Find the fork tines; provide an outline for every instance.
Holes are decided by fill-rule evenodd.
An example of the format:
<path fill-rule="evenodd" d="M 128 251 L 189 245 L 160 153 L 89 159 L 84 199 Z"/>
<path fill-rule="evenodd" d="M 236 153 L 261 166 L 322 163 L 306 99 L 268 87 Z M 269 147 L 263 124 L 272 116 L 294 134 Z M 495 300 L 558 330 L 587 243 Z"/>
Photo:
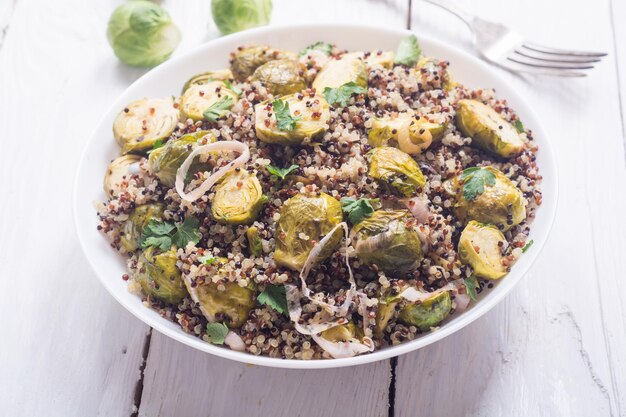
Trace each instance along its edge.
<path fill-rule="evenodd" d="M 507 57 L 508 60 L 517 64 L 533 68 L 557 71 L 558 75 L 573 76 L 586 76 L 585 72 L 575 71 L 572 70 L 587 70 L 593 68 L 595 63 L 600 62 L 602 57 L 608 55 L 602 52 L 572 51 L 547 47 L 530 43 L 524 43 L 513 49 L 513 54 Z"/>

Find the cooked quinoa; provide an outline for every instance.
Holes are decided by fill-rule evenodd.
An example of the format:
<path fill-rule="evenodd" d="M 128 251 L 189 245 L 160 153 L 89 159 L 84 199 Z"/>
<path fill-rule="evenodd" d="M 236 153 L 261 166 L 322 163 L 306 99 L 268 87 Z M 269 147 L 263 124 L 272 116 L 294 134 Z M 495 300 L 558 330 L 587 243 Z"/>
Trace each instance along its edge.
<path fill-rule="evenodd" d="M 155 109 L 151 103 L 141 116 L 135 137 L 116 130 L 116 138 L 128 155 L 134 155 L 132 168 L 115 177 L 118 159 L 111 164 L 105 184 L 108 200 L 97 205 L 99 228 L 116 251 L 127 259 L 128 273 L 122 277 L 147 306 L 208 343 L 223 343 L 206 328 L 212 322 L 228 326 L 227 346 L 253 354 L 288 359 L 317 359 L 349 356 L 403 343 L 438 328 L 440 322 L 461 313 L 470 301 L 468 285 L 476 280 L 478 294 L 495 283 L 458 251 L 461 234 L 471 220 L 486 221 L 472 217 L 471 210 L 459 216 L 459 199 L 471 177 L 467 168 L 493 167 L 520 192 L 524 215 L 518 219 L 507 213 L 506 223 L 488 227 L 487 233 L 500 234 L 497 268 L 506 274 L 528 243 L 529 226 L 542 199 L 536 156 L 538 150 L 530 130 L 525 130 L 513 109 L 491 89 L 471 89 L 452 80 L 448 61 L 422 57 L 409 65 L 394 64 L 392 52 L 374 51 L 356 55 L 366 70 L 364 79 L 356 82 L 366 86 L 349 95 L 346 105 L 329 103 L 328 118 L 321 131 L 288 144 L 259 139 L 255 108 L 275 113 L 275 99 L 286 100 L 284 86 L 277 88 L 272 77 L 252 68 L 221 71 L 213 78 L 209 75 L 194 85 L 205 86 L 220 83 L 215 91 L 196 90 L 202 98 L 217 95 L 210 105 L 229 95 L 233 103 L 214 117 L 195 116 L 184 94 Z M 344 202 L 343 221 L 352 231 L 327 247 L 326 256 L 313 259 L 304 280 L 311 296 L 302 292 L 301 271 L 275 259 L 276 248 L 286 231 L 276 231 L 287 202 L 296 195 L 318 197 L 325 194 L 339 201 L 366 199 L 376 211 L 406 210 L 401 226 L 421 239 L 408 270 L 381 266 L 357 251 L 358 227 L 350 221 Z M 247 145 L 251 157 L 235 171 L 244 178 L 255 175 L 264 195 L 257 213 L 234 225 L 226 219 L 216 219 L 212 211 L 220 181 L 194 201 L 186 201 L 170 180 L 164 181 L 149 154 L 197 131 L 198 143 L 188 145 L 188 151 L 205 144 L 235 141 Z M 394 119 L 403 115 L 442 127 L 438 137 L 411 154 L 426 181 L 403 196 L 370 173 L 371 159 L 377 148 L 371 139 L 378 120 Z M 507 157 L 485 151 L 472 136 L 461 133 L 457 112 L 461 99 L 484 104 L 496 112 L 508 127 L 515 126 L 522 147 Z M 314 47 L 300 54 L 264 47 L 262 61 L 292 60 L 307 88 L 293 92 L 293 104 L 303 100 L 314 111 L 299 116 L 324 121 L 320 101 L 329 96 L 315 88 L 325 67 L 352 56 L 335 46 L 325 51 Z M 186 219 L 195 218 L 197 238 L 178 246 L 170 231 L 171 247 L 158 247 L 146 240 L 146 222 L 132 217 L 138 208 L 160 203 L 159 215 L 150 219 L 157 224 L 182 225 Z M 234 159 L 238 152 L 206 151 L 195 160 L 203 168 L 188 172 L 184 189 L 189 193 Z M 201 288 L 211 288 L 217 299 L 235 286 L 250 293 L 250 306 L 234 303 L 240 323 L 231 315 L 188 294 Z M 154 255 L 163 252 L 171 253 L 176 270 L 168 274 L 180 295 L 175 302 L 159 296 L 160 282 L 149 276 L 156 266 Z M 415 306 L 429 307 L 431 300 L 444 293 L 451 301 L 437 322 L 412 322 L 404 312 Z M 268 288 L 287 290 L 288 312 L 258 298 Z M 150 117 L 161 117 L 160 124 L 173 124 L 165 137 L 148 137 L 154 128 Z M 297 240 L 319 246 L 323 235 L 311 236 L 304 230 L 289 230 Z M 267 168 L 295 166 L 283 180 Z M 301 329 L 312 322 L 326 331 L 314 335 Z M 386 145 L 403 150 L 390 128 Z M 232 66 L 248 48 L 242 47 L 231 55 Z M 420 294 L 417 300 L 401 296 L 407 288 Z M 119 113 L 122 119 L 137 110 L 131 104 Z M 493 175 L 484 168 L 486 194 Z M 256 250 L 251 250 L 250 228 L 254 228 Z M 381 327 L 382 306 L 391 306 Z M 293 131 L 303 121 L 293 114 Z M 336 347 L 320 347 L 320 337 Z M 388 249 L 376 247 L 375 260 Z M 373 59 L 391 54 L 391 62 Z M 350 270 L 354 277 L 355 288 L 350 288 Z M 280 130 L 271 122 L 265 121 L 266 127 Z M 358 220 L 367 223 L 371 211 Z M 456 195 L 447 184 L 457 183 Z M 339 227 L 331 232 L 338 236 L 343 229 Z M 482 250 L 472 241 L 479 257 Z M 339 307 L 348 297 L 346 310 Z"/>

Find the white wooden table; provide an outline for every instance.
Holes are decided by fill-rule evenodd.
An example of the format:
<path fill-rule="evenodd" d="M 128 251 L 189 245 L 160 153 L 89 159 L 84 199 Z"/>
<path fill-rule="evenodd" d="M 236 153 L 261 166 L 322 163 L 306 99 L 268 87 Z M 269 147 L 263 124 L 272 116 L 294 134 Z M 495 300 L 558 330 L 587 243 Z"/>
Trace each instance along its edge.
<path fill-rule="evenodd" d="M 622 262 L 626 257 L 626 170 L 624 112 L 626 93 L 626 4 L 623 0 L 476 0 L 465 6 L 485 18 L 501 21 L 544 43 L 577 49 L 603 50 L 611 54 L 587 79 L 526 78 L 504 74 L 528 99 L 542 119 L 556 151 L 560 173 L 560 203 L 552 235 L 534 268 L 506 301 L 464 330 L 424 349 L 389 361 L 338 370 L 298 371 L 263 368 L 230 362 L 190 349 L 155 332 L 129 314 L 107 294 L 83 258 L 73 228 L 70 199 L 79 154 L 93 126 L 115 97 L 145 71 L 127 68 L 115 60 L 104 36 L 107 19 L 120 0 L 0 0 L 0 259 L 0 416 L 304 416 L 626 416 L 626 275 Z M 456 18 L 417 0 L 274 0 L 273 23 L 324 21 L 355 22 L 410 28 L 470 50 L 469 34 Z M 210 19 L 209 0 L 170 0 L 163 2 L 185 34 L 177 55 L 217 35 Z"/>

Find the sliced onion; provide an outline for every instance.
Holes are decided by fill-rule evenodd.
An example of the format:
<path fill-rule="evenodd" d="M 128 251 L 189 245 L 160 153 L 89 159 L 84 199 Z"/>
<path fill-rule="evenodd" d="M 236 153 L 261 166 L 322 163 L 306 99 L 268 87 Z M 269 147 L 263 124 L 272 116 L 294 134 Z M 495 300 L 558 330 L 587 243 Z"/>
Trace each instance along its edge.
<path fill-rule="evenodd" d="M 407 288 L 400 292 L 399 297 L 403 298 L 410 302 L 423 302 L 443 292 L 447 291 L 451 291 L 458 295 L 460 288 L 466 288 L 463 279 L 459 279 L 449 283 L 443 287 L 436 290 L 432 292 L 427 292 L 421 291 L 411 286 L 407 287 Z"/>
<path fill-rule="evenodd" d="M 230 171 L 244 165 L 250 158 L 250 153 L 249 148 L 246 144 L 235 141 L 220 141 L 201 146 L 193 150 L 177 171 L 175 186 L 177 192 L 183 200 L 190 202 L 195 201 L 205 194 L 215 183 Z M 184 180 L 195 157 L 200 154 L 209 151 L 231 151 L 238 152 L 240 155 L 235 159 L 212 174 L 201 184 L 196 188 L 188 193 L 184 193 Z"/>
<path fill-rule="evenodd" d="M 471 299 L 468 294 L 464 293 L 459 293 L 455 295 L 455 302 L 456 306 L 455 309 L 457 312 L 461 312 L 465 310 L 469 304 Z"/>
<path fill-rule="evenodd" d="M 241 352 L 245 351 L 245 343 L 241 337 L 236 333 L 232 331 L 229 331 L 226 336 L 223 342 L 227 345 L 233 350 Z"/>
<path fill-rule="evenodd" d="M 322 349 L 330 354 L 335 359 L 352 357 L 359 354 L 373 351 L 374 347 L 374 342 L 369 338 L 365 336 L 361 343 L 356 339 L 350 341 L 338 342 L 334 342 L 326 340 L 320 335 L 313 335 L 312 338 Z"/>
<path fill-rule="evenodd" d="M 317 334 L 329 329 L 347 323 L 346 319 L 342 317 L 334 319 L 326 312 L 325 316 L 319 313 L 307 324 L 301 324 L 300 321 L 302 310 L 300 302 L 300 292 L 296 286 L 288 284 L 285 284 L 286 296 L 289 314 L 290 319 L 294 325 L 295 329 L 301 334 L 310 335 Z"/>
<path fill-rule="evenodd" d="M 416 220 L 421 223 L 427 223 L 430 215 L 430 211 L 428 206 L 428 202 L 425 198 L 415 197 L 414 198 L 406 199 L 401 200 L 407 207 Z"/>

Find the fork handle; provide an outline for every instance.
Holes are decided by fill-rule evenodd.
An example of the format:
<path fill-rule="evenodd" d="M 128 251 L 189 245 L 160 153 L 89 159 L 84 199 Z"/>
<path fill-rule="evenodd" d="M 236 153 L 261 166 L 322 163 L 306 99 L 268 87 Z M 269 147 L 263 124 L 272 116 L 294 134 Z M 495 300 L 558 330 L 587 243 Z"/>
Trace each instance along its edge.
<path fill-rule="evenodd" d="M 432 4 L 446 10 L 455 15 L 463 21 L 468 27 L 472 28 L 472 22 L 474 21 L 475 17 L 457 6 L 454 2 L 447 0 L 422 0 L 428 3 Z"/>

